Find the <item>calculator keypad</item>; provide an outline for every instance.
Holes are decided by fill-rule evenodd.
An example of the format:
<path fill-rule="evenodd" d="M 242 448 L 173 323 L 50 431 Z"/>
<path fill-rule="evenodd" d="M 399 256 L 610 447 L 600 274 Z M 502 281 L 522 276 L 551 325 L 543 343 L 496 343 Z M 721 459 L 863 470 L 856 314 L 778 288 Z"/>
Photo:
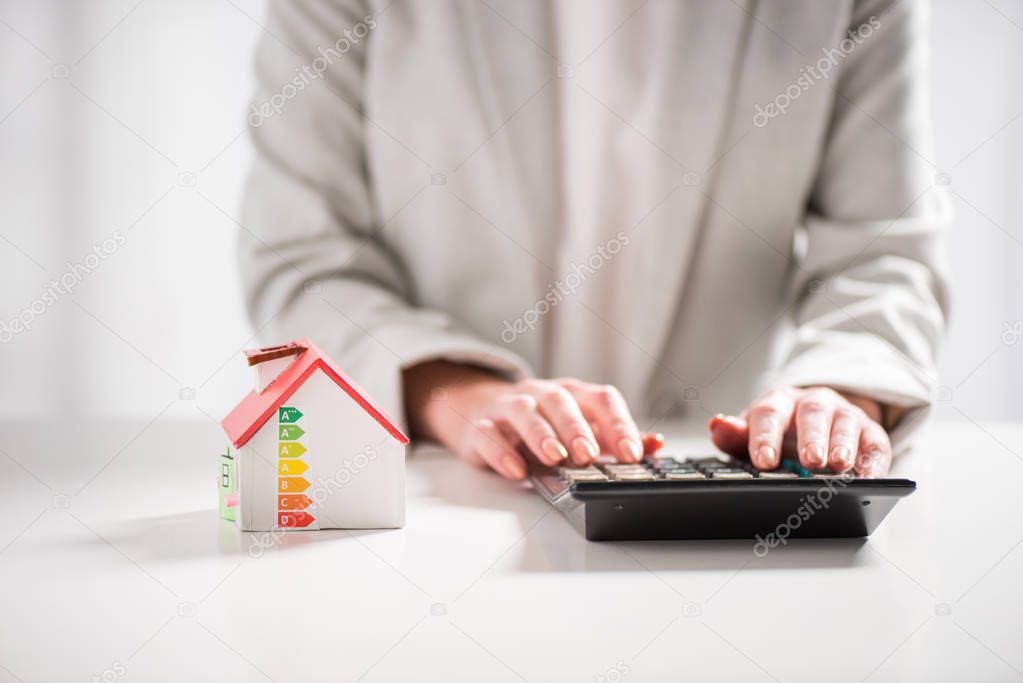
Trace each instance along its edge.
<path fill-rule="evenodd" d="M 793 479 L 801 477 L 798 473 L 785 469 L 763 472 L 756 470 L 750 463 L 723 455 L 701 456 L 660 456 L 646 457 L 641 464 L 618 463 L 611 455 L 598 458 L 594 464 L 588 467 L 559 467 L 559 475 L 569 483 L 584 482 L 635 482 L 666 481 L 697 481 L 711 479 L 724 480 L 777 479 Z M 830 478 L 844 475 L 823 472 L 811 474 L 816 478 Z"/>

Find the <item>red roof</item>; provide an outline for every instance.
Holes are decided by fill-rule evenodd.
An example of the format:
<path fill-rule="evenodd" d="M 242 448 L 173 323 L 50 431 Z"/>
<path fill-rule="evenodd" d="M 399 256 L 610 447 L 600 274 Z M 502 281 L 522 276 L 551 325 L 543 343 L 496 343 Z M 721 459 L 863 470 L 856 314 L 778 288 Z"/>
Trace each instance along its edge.
<path fill-rule="evenodd" d="M 333 361 L 308 339 L 302 339 L 296 343 L 306 348 L 286 370 L 261 393 L 251 391 L 221 422 L 222 427 L 234 446 L 238 448 L 245 444 L 263 425 L 294 393 L 315 370 L 320 369 L 397 440 L 403 444 L 409 444 L 409 439 L 382 410 L 375 406 L 367 394 L 338 368 Z"/>

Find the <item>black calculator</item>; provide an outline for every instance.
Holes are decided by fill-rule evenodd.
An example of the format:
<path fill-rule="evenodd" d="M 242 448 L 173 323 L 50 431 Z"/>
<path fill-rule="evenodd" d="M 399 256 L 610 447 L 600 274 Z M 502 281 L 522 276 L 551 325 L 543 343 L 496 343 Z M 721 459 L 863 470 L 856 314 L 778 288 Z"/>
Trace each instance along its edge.
<path fill-rule="evenodd" d="M 540 468 L 531 473 L 532 486 L 564 515 L 591 541 L 695 539 L 750 539 L 768 548 L 784 544 L 791 538 L 841 538 L 869 536 L 899 500 L 915 491 L 916 482 L 905 479 L 865 479 L 846 474 L 809 471 L 786 459 L 776 471 L 757 471 L 750 462 L 723 455 L 648 456 L 639 464 L 622 464 L 604 455 L 589 467 Z"/>

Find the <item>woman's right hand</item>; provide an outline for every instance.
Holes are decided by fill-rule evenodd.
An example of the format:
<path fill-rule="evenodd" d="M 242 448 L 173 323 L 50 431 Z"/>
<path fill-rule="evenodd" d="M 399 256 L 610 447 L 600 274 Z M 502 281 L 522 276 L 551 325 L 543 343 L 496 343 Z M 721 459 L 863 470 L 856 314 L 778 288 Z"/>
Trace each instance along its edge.
<path fill-rule="evenodd" d="M 614 386 L 593 384 L 570 378 L 551 380 L 530 379 L 512 383 L 475 368 L 437 360 L 405 371 L 406 406 L 414 433 L 440 442 L 472 463 L 489 466 L 507 478 L 517 480 L 525 478 L 527 469 L 525 456 L 531 455 L 544 464 L 554 467 L 567 461 L 580 466 L 590 465 L 600 453 L 612 454 L 622 463 L 636 463 L 643 457 L 643 439 L 620 393 Z"/>

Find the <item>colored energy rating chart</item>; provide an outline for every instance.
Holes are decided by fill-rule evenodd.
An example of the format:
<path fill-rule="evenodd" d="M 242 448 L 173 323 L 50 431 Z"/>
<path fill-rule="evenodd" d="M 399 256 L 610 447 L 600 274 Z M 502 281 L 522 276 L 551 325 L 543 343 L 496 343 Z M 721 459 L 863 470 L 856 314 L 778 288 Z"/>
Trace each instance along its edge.
<path fill-rule="evenodd" d="M 301 476 L 310 467 L 301 459 L 308 449 L 299 441 L 306 433 L 297 423 L 304 415 L 295 407 L 283 406 L 278 409 L 278 479 L 277 514 L 278 528 L 306 528 L 315 522 L 315 518 L 308 510 L 313 504 L 313 500 L 303 493 L 309 488 L 310 482 Z"/>

